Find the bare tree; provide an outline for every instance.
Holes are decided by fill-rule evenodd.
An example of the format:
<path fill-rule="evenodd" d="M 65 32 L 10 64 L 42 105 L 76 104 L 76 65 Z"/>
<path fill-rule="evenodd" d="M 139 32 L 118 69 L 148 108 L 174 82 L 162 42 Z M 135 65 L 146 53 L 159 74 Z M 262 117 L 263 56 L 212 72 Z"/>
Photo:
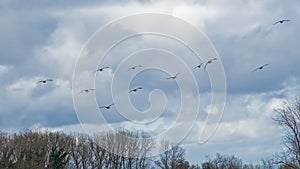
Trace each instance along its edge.
<path fill-rule="evenodd" d="M 18 133 L 20 134 L 14 134 L 14 136 L 13 140 L 11 140 L 12 145 L 11 145 L 15 151 L 16 162 L 15 164 L 16 168 L 45 168 L 46 160 L 47 162 L 49 152 L 47 144 L 48 144 L 47 139 L 47 135 L 39 132 L 26 131 L 28 132 Z"/>
<path fill-rule="evenodd" d="M 98 140 L 103 141 L 99 144 L 104 147 L 103 148 L 107 150 L 106 162 L 104 163 L 105 168 L 132 168 L 141 169 L 149 167 L 149 160 L 147 157 L 154 145 L 154 141 L 145 133 L 139 131 L 133 132 L 123 129 L 119 129 L 116 133 L 111 131 L 107 132 Z"/>
<path fill-rule="evenodd" d="M 71 162 L 70 167 L 72 168 L 81 169 L 85 169 L 89 168 L 90 164 L 90 160 L 92 157 L 88 140 L 90 138 L 87 136 L 82 134 L 78 134 L 78 135 L 73 136 L 72 142 L 70 144 L 70 156 Z"/>
<path fill-rule="evenodd" d="M 16 153 L 11 145 L 11 139 L 9 134 L 5 133 L 0 133 L 0 168 L 6 169 L 14 167 L 17 160 Z"/>
<path fill-rule="evenodd" d="M 202 164 L 202 168 L 205 169 L 241 169 L 243 167 L 242 162 L 240 159 L 234 156 L 222 155 L 218 153 L 217 153 L 215 157 L 213 158 L 212 158 L 209 156 L 206 157 L 208 161 L 203 163 Z"/>
<path fill-rule="evenodd" d="M 161 144 L 161 151 L 163 151 L 163 153 L 159 156 L 159 160 L 156 160 L 155 163 L 159 168 L 164 169 L 171 169 L 186 168 L 186 169 L 190 166 L 185 162 L 185 150 L 179 146 L 178 145 L 174 145 L 168 141 L 163 141 Z"/>
<path fill-rule="evenodd" d="M 90 159 L 91 168 L 95 169 L 99 169 L 104 168 L 105 162 L 108 155 L 107 156 L 107 151 L 98 144 L 100 142 L 102 142 L 102 137 L 98 135 L 94 135 L 92 140 L 90 137 L 89 141 L 89 145 L 92 156 Z"/>
<path fill-rule="evenodd" d="M 277 154 L 278 161 L 276 162 L 278 163 L 290 168 L 300 168 L 300 98 L 296 98 L 295 101 L 291 102 L 285 102 L 281 108 L 275 110 L 276 114 L 273 120 L 284 129 L 285 134 L 282 139 L 282 141 L 285 147 L 285 150 L 279 154 Z"/>

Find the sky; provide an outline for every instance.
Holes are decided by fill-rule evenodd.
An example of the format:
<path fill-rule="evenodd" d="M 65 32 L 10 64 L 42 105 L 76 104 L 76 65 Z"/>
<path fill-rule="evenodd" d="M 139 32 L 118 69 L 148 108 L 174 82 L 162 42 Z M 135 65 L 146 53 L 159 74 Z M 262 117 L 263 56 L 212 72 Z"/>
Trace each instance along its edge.
<path fill-rule="evenodd" d="M 208 154 L 213 155 L 217 152 L 236 155 L 247 162 L 258 162 L 263 158 L 269 158 L 280 150 L 282 131 L 272 120 L 274 109 L 278 108 L 287 100 L 291 100 L 300 95 L 300 70 L 298 65 L 300 61 L 300 50 L 298 46 L 300 39 L 300 1 L 293 0 L 281 1 L 267 0 L 263 1 L 253 0 L 246 1 L 236 0 L 167 1 L 135 1 L 131 0 L 123 1 L 53 1 L 47 0 L 38 2 L 33 0 L 24 1 L 2 0 L 0 6 L 0 131 L 17 131 L 25 129 L 45 129 L 68 132 L 81 131 L 79 119 L 83 116 L 89 116 L 93 108 L 85 107 L 86 114 L 79 115 L 73 101 L 87 102 L 93 95 L 98 105 L 107 105 L 115 101 L 119 104 L 101 112 L 107 123 L 114 127 L 123 127 L 127 129 L 142 129 L 154 134 L 169 130 L 176 121 L 182 99 L 191 107 L 199 103 L 199 109 L 196 123 L 181 144 L 186 150 L 186 156 L 189 161 L 200 164 Z M 167 14 L 183 20 L 201 31 L 214 47 L 219 58 L 208 67 L 209 71 L 222 66 L 226 79 L 226 101 L 222 119 L 215 133 L 205 144 L 199 144 L 198 139 L 205 118 L 210 113 L 211 95 L 212 90 L 208 70 L 200 69 L 192 70 L 196 65 L 207 60 L 200 60 L 189 50 L 178 41 L 164 36 L 142 35 L 125 40 L 112 49 L 102 61 L 98 60 L 87 74 L 82 74 L 81 82 L 85 82 L 92 76 L 96 92 L 80 93 L 72 88 L 74 84 L 73 78 L 80 56 L 84 55 L 84 47 L 100 28 L 121 18 L 139 13 L 154 13 Z M 126 65 L 124 58 L 138 51 L 151 48 L 158 48 L 171 52 L 185 62 L 186 72 L 181 72 L 179 76 L 184 81 L 185 75 L 192 74 L 197 85 L 199 95 L 182 95 L 178 81 L 165 80 L 168 76 L 173 75 L 182 68 L 176 59 L 166 61 L 156 56 L 163 54 L 162 58 L 171 56 L 164 52 L 154 51 L 157 55 L 147 56 L 147 50 L 139 61 L 144 66 L 154 64 L 170 65 L 172 72 L 164 72 L 157 69 L 139 69 L 133 73 L 122 70 L 126 66 L 140 63 L 130 59 Z M 143 86 L 143 90 L 128 95 L 127 91 L 118 90 L 116 97 L 128 96 L 130 102 L 137 112 L 141 111 L 158 112 L 155 106 L 165 101 L 164 110 L 156 120 L 148 125 L 138 124 L 125 118 L 116 108 L 128 105 L 114 99 L 112 90 L 131 88 Z M 97 66 L 111 66 L 102 72 L 93 73 Z M 119 75 L 129 72 L 132 77 L 130 83 L 125 83 L 127 79 Z M 55 80 L 46 84 L 41 84 L 36 82 L 49 78 Z M 289 18 L 290 22 L 273 25 L 276 21 Z M 114 32 L 113 35 L 132 30 L 121 26 L 121 32 Z M 267 63 L 263 70 L 252 72 L 255 68 Z M 187 80 L 188 86 L 183 92 L 189 92 L 192 81 Z M 163 96 L 161 100 L 150 99 L 156 95 Z M 101 48 L 101 43 L 96 43 L 95 49 Z M 187 115 L 183 122 L 189 123 Z M 188 113 L 191 109 L 186 109 L 182 113 Z M 116 80 L 114 87 L 114 76 L 119 76 Z"/>

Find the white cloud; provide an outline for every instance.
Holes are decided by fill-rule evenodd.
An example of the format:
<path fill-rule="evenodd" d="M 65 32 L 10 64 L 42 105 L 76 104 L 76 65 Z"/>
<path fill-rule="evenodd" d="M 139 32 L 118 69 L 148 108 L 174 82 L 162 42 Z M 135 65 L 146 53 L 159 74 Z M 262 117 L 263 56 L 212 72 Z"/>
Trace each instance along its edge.
<path fill-rule="evenodd" d="M 0 63 L 0 77 L 6 74 L 14 68 L 13 66 L 9 65 L 1 65 Z"/>
<path fill-rule="evenodd" d="M 67 21 L 61 21 L 57 26 L 55 30 L 51 35 L 49 41 L 47 45 L 36 48 L 35 53 L 35 57 L 40 65 L 40 68 L 45 69 L 49 72 L 54 75 L 58 75 L 65 78 L 70 79 L 72 75 L 75 65 L 76 58 L 77 58 L 86 38 L 84 40 L 86 31 L 83 25 L 79 23 Z"/>
<path fill-rule="evenodd" d="M 216 18 L 220 16 L 219 11 L 221 11 L 215 8 L 210 8 L 212 7 L 196 4 L 179 4 L 181 5 L 177 5 L 172 9 L 172 13 L 171 13 L 173 16 L 181 18 L 193 24 L 197 25 L 198 28 L 203 29 L 206 23 L 207 22 L 211 20 L 216 20 Z"/>

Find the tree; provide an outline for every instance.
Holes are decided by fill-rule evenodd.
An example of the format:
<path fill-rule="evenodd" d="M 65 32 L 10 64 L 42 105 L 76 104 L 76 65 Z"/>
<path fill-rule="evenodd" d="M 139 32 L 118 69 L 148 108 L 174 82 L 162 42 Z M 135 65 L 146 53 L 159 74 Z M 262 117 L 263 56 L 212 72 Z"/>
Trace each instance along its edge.
<path fill-rule="evenodd" d="M 209 157 L 211 156 L 206 156 L 206 157 L 208 161 L 203 163 L 202 164 L 202 168 L 205 169 L 241 169 L 243 167 L 242 162 L 242 160 L 234 156 L 224 155 L 222 155 L 220 154 L 218 152 L 214 158 Z"/>
<path fill-rule="evenodd" d="M 76 135 L 74 135 L 72 140 L 70 144 L 70 156 L 71 162 L 70 166 L 71 168 L 80 169 L 85 169 L 89 168 L 90 164 L 90 160 L 92 157 L 88 140 L 90 138 L 86 135 L 80 134 Z"/>
<path fill-rule="evenodd" d="M 54 148 L 53 146 L 50 156 L 51 165 L 48 166 L 51 166 L 56 169 L 64 169 L 67 164 L 68 160 L 67 162 L 67 157 L 68 153 L 66 152 L 65 152 L 64 148 Z"/>
<path fill-rule="evenodd" d="M 48 158 L 49 151 L 48 147 L 47 134 L 38 132 L 28 131 L 27 132 L 23 132 L 18 134 L 16 133 L 11 140 L 11 147 L 15 152 L 14 157 L 15 155 L 15 168 L 44 168 L 47 160 Z"/>
<path fill-rule="evenodd" d="M 49 168 L 60 169 L 66 168 L 67 165 L 69 160 L 69 153 L 68 151 L 70 143 L 72 138 L 64 134 L 60 133 L 50 133 L 47 135 L 48 139 L 48 145 L 50 153 L 47 167 Z"/>
<path fill-rule="evenodd" d="M 284 151 L 277 155 L 278 160 L 277 163 L 282 165 L 282 167 L 295 168 L 300 168 L 300 98 L 296 98 L 295 101 L 291 102 L 285 102 L 282 106 L 281 108 L 275 110 L 276 114 L 274 118 L 273 119 L 278 125 L 282 127 L 285 133 L 285 134 L 282 139 L 282 141 L 285 147 Z"/>
<path fill-rule="evenodd" d="M 98 143 L 102 147 L 107 150 L 107 155 L 105 164 L 105 168 L 132 168 L 141 169 L 149 167 L 149 163 L 150 159 L 147 157 L 154 145 L 154 142 L 149 135 L 144 132 L 139 131 L 133 132 L 124 129 L 120 129 L 115 132 L 106 132 L 104 135 L 97 137 Z"/>
<path fill-rule="evenodd" d="M 164 152 L 159 156 L 159 160 L 156 160 L 155 163 L 159 168 L 164 169 L 173 169 L 184 168 L 188 168 L 188 165 L 186 165 L 185 160 L 185 150 L 177 145 L 173 146 L 170 142 L 166 141 L 163 141 L 161 144 L 161 150 Z"/>
<path fill-rule="evenodd" d="M 1 131 L 0 136 L 0 168 L 6 169 L 11 168 L 15 166 L 14 164 L 15 164 L 17 157 L 16 159 L 15 153 L 10 140 L 11 140 L 10 135 L 6 133 L 2 133 Z"/>

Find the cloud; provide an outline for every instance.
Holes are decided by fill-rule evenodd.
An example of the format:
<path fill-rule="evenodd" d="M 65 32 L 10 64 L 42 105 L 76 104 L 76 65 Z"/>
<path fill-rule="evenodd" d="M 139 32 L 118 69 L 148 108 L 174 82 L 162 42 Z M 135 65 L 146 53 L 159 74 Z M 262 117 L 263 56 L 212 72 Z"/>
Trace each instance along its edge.
<path fill-rule="evenodd" d="M 0 77 L 3 76 L 13 69 L 14 67 L 10 65 L 0 65 Z"/>
<path fill-rule="evenodd" d="M 48 84 L 41 84 L 37 83 L 39 79 L 44 79 L 44 77 L 40 77 L 29 77 L 20 79 L 16 81 L 11 84 L 7 84 L 4 88 L 3 94 L 1 98 L 1 109 L 0 113 L 3 119 L 8 119 L 1 124 L 1 128 L 13 128 L 11 129 L 25 128 L 30 126 L 32 122 L 38 122 L 42 125 L 51 126 L 59 121 L 65 124 L 74 122 L 74 118 L 76 115 L 71 111 L 73 106 L 71 96 L 71 86 L 69 82 L 64 80 L 56 79 Z M 57 117 L 64 117 L 68 116 L 71 118 L 58 120 Z"/>
<path fill-rule="evenodd" d="M 0 19 L 3 23 L 0 28 L 0 54 L 1 58 L 0 71 L 0 118 L 0 129 L 42 128 L 47 129 L 81 131 L 72 102 L 71 87 L 73 73 L 79 52 L 88 38 L 102 26 L 118 18 L 138 13 L 151 12 L 156 12 L 169 14 L 185 20 L 201 30 L 210 38 L 220 56 L 220 61 L 224 66 L 227 80 L 228 94 L 224 115 L 219 127 L 214 135 L 208 143 L 199 147 L 197 143 L 200 129 L 208 113 L 211 97 L 210 93 L 211 87 L 206 70 L 194 70 L 193 74 L 196 78 L 200 93 L 200 109 L 197 121 L 200 127 L 195 126 L 184 143 L 188 150 L 187 154 L 190 159 L 199 162 L 195 154 L 212 154 L 216 152 L 235 153 L 240 154 L 243 158 L 247 158 L 247 152 L 251 161 L 278 150 L 280 140 L 278 135 L 280 131 L 272 122 L 273 109 L 278 108 L 282 102 L 300 94 L 299 77 L 300 72 L 298 68 L 300 50 L 298 46 L 299 32 L 299 26 L 298 17 L 300 13 L 298 0 L 285 3 L 274 1 L 257 1 L 253 0 L 245 2 L 240 0 L 228 1 L 174 1 L 94 1 L 87 3 L 80 1 L 72 1 L 72 5 L 65 2 L 44 1 L 38 4 L 31 1 L 21 2 L 5 0 L 1 2 Z M 111 110 L 102 112 L 106 120 L 114 126 L 122 126 L 129 129 L 143 129 L 156 134 L 169 128 L 176 119 L 176 114 L 180 107 L 180 95 L 178 85 L 174 82 L 166 81 L 167 73 L 156 70 L 142 71 L 134 78 L 129 87 L 143 86 L 143 90 L 129 97 L 132 104 L 139 110 L 144 110 L 150 107 L 148 95 L 153 89 L 161 89 L 165 94 L 168 101 L 166 109 L 161 118 L 148 125 L 135 125 L 118 113 L 114 106 Z M 93 68 L 82 74 L 82 83 L 95 75 L 96 99 L 99 105 L 112 103 L 111 90 L 111 82 L 118 64 L 127 56 L 138 50 L 148 48 L 162 48 L 168 50 L 181 57 L 190 68 L 202 62 L 178 42 L 168 38 L 146 35 L 129 39 L 121 43 L 112 50 L 100 65 L 91 63 L 96 66 L 110 65 L 111 69 L 93 74 Z M 275 26 L 271 25 L 276 21 L 283 18 L 292 19 L 291 23 Z M 45 78 L 53 78 L 55 82 L 44 85 L 35 83 L 39 80 Z M 256 72 L 251 72 L 255 68 L 265 63 L 270 64 L 264 70 Z M 175 61 L 171 60 L 167 63 L 174 66 L 172 71 L 176 72 L 177 66 Z M 153 58 L 148 57 L 143 63 L 154 63 Z M 190 95 L 184 99 L 195 100 L 195 95 Z M 121 31 L 130 31 L 134 33 L 134 29 L 125 28 Z M 100 48 L 102 44 L 95 44 L 95 48 Z M 90 112 L 89 107 L 85 111 Z"/>

